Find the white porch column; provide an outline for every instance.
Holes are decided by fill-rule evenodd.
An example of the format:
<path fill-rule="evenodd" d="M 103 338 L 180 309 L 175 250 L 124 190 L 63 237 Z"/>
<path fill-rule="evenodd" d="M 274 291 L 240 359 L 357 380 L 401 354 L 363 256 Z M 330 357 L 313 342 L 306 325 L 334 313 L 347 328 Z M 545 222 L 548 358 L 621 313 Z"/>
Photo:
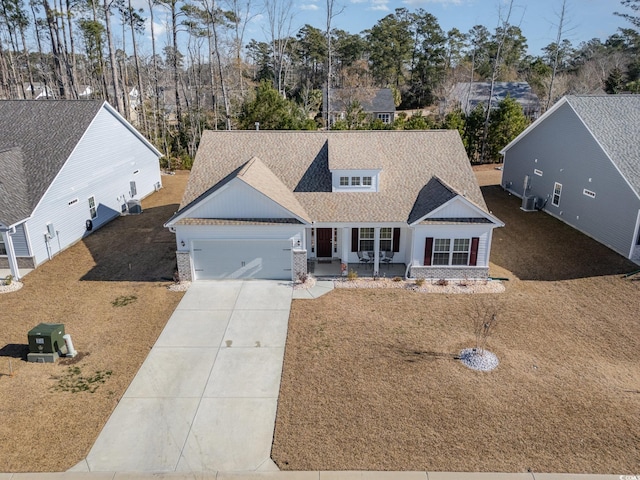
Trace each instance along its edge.
<path fill-rule="evenodd" d="M 341 263 L 348 264 L 349 259 L 349 255 L 351 243 L 351 229 L 348 227 L 342 227 L 342 235 L 340 252 L 341 258 Z"/>
<path fill-rule="evenodd" d="M 16 281 L 18 281 L 21 279 L 20 275 L 16 256 L 10 233 L 8 230 L 2 230 L 2 237 L 7 253 L 8 261 L 11 273 L 11 274 Z"/>
<path fill-rule="evenodd" d="M 379 257 L 380 249 L 380 227 L 374 227 L 374 258 L 373 271 L 374 275 L 379 275 L 379 269 L 380 255 Z"/>

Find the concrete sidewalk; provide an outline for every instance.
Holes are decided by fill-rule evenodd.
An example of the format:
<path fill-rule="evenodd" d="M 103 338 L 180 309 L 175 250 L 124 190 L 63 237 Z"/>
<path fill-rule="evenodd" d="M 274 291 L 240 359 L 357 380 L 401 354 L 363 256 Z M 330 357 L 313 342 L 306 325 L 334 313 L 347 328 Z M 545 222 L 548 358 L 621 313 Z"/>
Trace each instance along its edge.
<path fill-rule="evenodd" d="M 640 475 L 599 475 L 577 474 L 521 473 L 479 473 L 457 472 L 397 472 L 387 471 L 383 472 L 363 471 L 315 471 L 295 472 L 284 471 L 280 472 L 248 473 L 230 473 L 224 472 L 162 473 L 106 472 L 94 473 L 30 473 L 0 474 L 0 480 L 139 480 L 165 479 L 170 480 L 640 480 Z"/>
<path fill-rule="evenodd" d="M 292 293 L 291 284 L 285 281 L 236 281 L 194 282 L 174 312 L 150 353 L 114 411 L 85 460 L 69 471 L 74 472 L 159 472 L 278 471 L 270 456 Z"/>

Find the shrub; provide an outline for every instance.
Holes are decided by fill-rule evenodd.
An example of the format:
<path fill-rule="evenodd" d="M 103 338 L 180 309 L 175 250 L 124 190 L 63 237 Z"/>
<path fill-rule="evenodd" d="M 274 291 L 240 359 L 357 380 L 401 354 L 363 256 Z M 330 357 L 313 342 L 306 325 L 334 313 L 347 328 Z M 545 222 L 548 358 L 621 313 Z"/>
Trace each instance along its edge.
<path fill-rule="evenodd" d="M 424 278 L 417 278 L 415 281 L 415 285 L 418 287 L 420 287 L 424 284 L 425 280 Z"/>
<path fill-rule="evenodd" d="M 358 277 L 358 273 L 352 269 L 348 272 L 347 277 L 347 279 L 351 281 L 356 280 Z"/>
<path fill-rule="evenodd" d="M 13 276 L 10 274 L 5 277 L 4 282 L 5 285 L 11 285 L 13 281 Z"/>
<path fill-rule="evenodd" d="M 436 280 L 436 285 L 441 286 L 446 286 L 448 285 L 448 281 L 447 280 L 442 278 L 437 281 Z"/>
<path fill-rule="evenodd" d="M 398 282 L 402 281 L 402 278 L 398 276 L 396 276 L 392 278 L 393 283 L 394 282 Z"/>
<path fill-rule="evenodd" d="M 308 274 L 306 273 L 302 273 L 298 274 L 298 282 L 302 284 L 304 284 L 308 279 Z"/>

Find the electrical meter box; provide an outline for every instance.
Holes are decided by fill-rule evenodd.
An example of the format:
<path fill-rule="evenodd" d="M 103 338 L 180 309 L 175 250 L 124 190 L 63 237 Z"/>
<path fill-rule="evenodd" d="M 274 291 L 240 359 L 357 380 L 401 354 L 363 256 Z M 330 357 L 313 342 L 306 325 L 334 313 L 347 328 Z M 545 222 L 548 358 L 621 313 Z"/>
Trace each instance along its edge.
<path fill-rule="evenodd" d="M 64 339 L 65 331 L 64 324 L 59 324 L 41 323 L 28 332 L 28 339 L 29 349 L 28 360 L 32 362 L 46 363 L 55 362 L 60 353 L 66 353 L 66 347 Z"/>

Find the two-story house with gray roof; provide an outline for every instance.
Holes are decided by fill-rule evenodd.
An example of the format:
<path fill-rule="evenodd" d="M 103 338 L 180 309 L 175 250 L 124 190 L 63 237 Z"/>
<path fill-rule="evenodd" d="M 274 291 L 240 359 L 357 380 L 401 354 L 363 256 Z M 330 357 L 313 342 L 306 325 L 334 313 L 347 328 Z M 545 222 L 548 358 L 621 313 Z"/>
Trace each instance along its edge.
<path fill-rule="evenodd" d="M 10 268 L 14 277 L 20 279 L 20 268 L 34 268 L 125 211 L 132 200 L 139 200 L 161 187 L 159 160 L 161 154 L 106 102 L 89 100 L 19 100 L 0 102 L 0 268 Z"/>
<path fill-rule="evenodd" d="M 607 246 L 627 258 L 640 264 L 640 95 L 602 95 L 598 96 L 565 96 L 503 149 L 504 163 L 502 187 L 523 198 L 523 210 L 543 210 Z"/>
<path fill-rule="evenodd" d="M 406 276 L 436 279 L 487 279 L 493 228 L 504 225 L 488 211 L 458 132 L 453 131 L 230 131 L 207 131 L 203 135 L 180 208 L 165 225 L 176 233 L 179 274 L 182 280 L 233 278 L 265 278 L 294 280 L 306 273 L 307 262 L 333 262 L 339 275 L 341 266 L 367 261 L 373 274 L 383 273 L 385 264 L 402 265 Z"/>

